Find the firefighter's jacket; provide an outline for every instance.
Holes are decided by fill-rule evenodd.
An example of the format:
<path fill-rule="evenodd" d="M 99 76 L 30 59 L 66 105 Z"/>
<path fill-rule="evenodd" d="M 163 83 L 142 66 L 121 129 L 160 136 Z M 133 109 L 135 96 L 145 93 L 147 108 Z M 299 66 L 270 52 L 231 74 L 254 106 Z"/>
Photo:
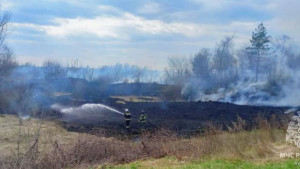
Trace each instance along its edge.
<path fill-rule="evenodd" d="M 126 121 L 130 121 L 131 119 L 131 113 L 129 112 L 125 112 L 124 115 Z"/>
<path fill-rule="evenodd" d="M 141 114 L 139 120 L 140 123 L 146 123 L 147 119 L 147 115 L 145 114 Z"/>

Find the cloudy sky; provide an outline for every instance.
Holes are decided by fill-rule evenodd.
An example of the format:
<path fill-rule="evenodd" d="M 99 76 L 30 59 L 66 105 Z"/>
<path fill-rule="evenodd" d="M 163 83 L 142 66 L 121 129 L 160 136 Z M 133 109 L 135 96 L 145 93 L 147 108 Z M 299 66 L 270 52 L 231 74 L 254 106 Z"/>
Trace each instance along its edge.
<path fill-rule="evenodd" d="M 298 42 L 300 42 L 300 1 L 296 0 L 171 0 L 25 0 L 0 0 L 1 10 L 11 12 L 11 19 L 7 39 L 7 43 L 13 50 L 20 63 L 30 62 L 41 65 L 45 60 L 56 60 L 66 64 L 76 59 L 83 65 L 89 65 L 93 67 L 123 63 L 135 64 L 156 69 L 163 69 L 166 65 L 168 56 L 190 56 L 204 47 L 210 48 L 226 35 L 236 34 L 235 47 L 247 45 L 252 32 L 260 22 L 264 22 L 270 35 L 274 37 L 284 34 L 291 36 Z"/>

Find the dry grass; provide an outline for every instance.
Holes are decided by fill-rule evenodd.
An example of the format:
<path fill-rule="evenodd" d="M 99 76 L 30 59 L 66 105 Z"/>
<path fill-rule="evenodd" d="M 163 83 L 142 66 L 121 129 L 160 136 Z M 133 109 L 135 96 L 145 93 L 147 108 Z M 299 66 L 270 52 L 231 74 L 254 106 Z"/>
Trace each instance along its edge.
<path fill-rule="evenodd" d="M 107 163 L 112 164 L 122 164 L 138 160 L 168 157 L 174 157 L 179 161 L 187 161 L 203 159 L 214 159 L 245 160 L 250 160 L 260 162 L 279 159 L 279 152 L 287 152 L 287 150 L 294 150 L 295 147 L 287 145 L 283 142 L 285 133 L 281 130 L 275 130 L 271 133 L 269 130 L 262 130 L 246 131 L 235 133 L 224 132 L 213 135 L 195 137 L 188 139 L 179 138 L 171 132 L 164 130 L 159 130 L 153 133 L 144 133 L 138 141 L 127 140 L 107 139 L 93 136 L 83 137 L 79 138 L 76 143 L 68 147 L 57 144 L 53 147 L 52 151 L 42 158 L 39 162 L 39 168 L 49 167 L 50 168 L 57 168 L 70 167 L 74 168 L 80 166 L 94 166 Z M 272 133 L 276 135 L 275 137 L 271 137 Z M 278 145 L 282 146 L 280 149 Z"/>
<path fill-rule="evenodd" d="M 162 99 L 158 97 L 154 96 L 109 96 L 112 98 L 118 99 L 128 102 L 158 102 L 162 101 Z"/>
<path fill-rule="evenodd" d="M 29 144 L 33 141 L 39 131 L 39 140 L 40 148 L 47 148 L 49 144 L 56 140 L 58 140 L 62 143 L 68 144 L 79 136 L 79 134 L 74 132 L 69 132 L 64 129 L 55 122 L 44 121 L 33 119 L 29 119 L 25 120 L 22 120 L 20 128 L 20 138 L 21 136 L 20 142 L 21 150 L 24 151 Z M 19 120 L 16 116 L 12 115 L 0 115 L 0 151 L 2 155 L 11 153 L 11 151 L 15 151 L 17 147 L 16 144 L 17 144 L 19 128 Z"/>
<path fill-rule="evenodd" d="M 139 136 L 135 136 L 121 139 L 100 137 L 92 135 L 67 132 L 54 122 L 38 122 L 32 119 L 24 121 L 22 125 L 22 139 L 23 151 L 20 162 L 16 166 L 16 141 L 18 138 L 18 118 L 6 115 L 0 118 L 1 130 L 1 150 L 6 152 L 1 159 L 0 164 L 5 168 L 86 168 L 103 164 L 121 164 L 144 159 L 159 159 L 163 157 L 173 157 L 178 161 L 189 161 L 203 159 L 212 159 L 249 160 L 261 162 L 272 160 L 279 160 L 279 152 L 290 152 L 297 149 L 293 146 L 285 143 L 285 130 L 280 129 L 264 120 L 258 119 L 258 128 L 248 131 L 244 130 L 245 124 L 241 118 L 230 126 L 230 131 L 225 131 L 219 130 L 220 126 L 208 125 L 204 135 L 195 136 L 191 138 L 183 138 L 179 137 L 174 133 L 167 130 L 161 129 L 154 132 L 146 132 Z M 37 146 L 33 143 L 36 136 L 36 124 L 39 124 L 40 132 Z M 28 147 L 34 147 L 34 151 L 28 151 Z M 27 149 L 24 145 L 28 144 Z"/>

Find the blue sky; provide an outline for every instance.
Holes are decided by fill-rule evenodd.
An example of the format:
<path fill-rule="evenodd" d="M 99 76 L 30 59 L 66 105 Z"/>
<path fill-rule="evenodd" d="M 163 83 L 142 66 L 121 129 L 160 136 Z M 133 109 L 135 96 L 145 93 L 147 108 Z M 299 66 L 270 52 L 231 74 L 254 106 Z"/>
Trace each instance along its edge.
<path fill-rule="evenodd" d="M 7 11 L 12 14 L 7 39 L 7 43 L 13 50 L 18 61 L 22 63 L 31 62 L 40 65 L 46 60 L 55 60 L 66 64 L 77 59 L 81 65 L 88 65 L 94 67 L 119 63 L 135 64 L 161 70 L 166 66 L 167 58 L 171 56 L 191 56 L 202 48 L 211 48 L 226 35 L 236 34 L 235 47 L 241 47 L 247 45 L 252 32 L 260 22 L 264 22 L 270 34 L 275 37 L 282 34 L 286 34 L 292 37 L 296 42 L 300 42 L 300 20 L 298 20 L 300 4 L 300 0 L 172 0 L 87 0 L 0 0 L 2 11 Z"/>

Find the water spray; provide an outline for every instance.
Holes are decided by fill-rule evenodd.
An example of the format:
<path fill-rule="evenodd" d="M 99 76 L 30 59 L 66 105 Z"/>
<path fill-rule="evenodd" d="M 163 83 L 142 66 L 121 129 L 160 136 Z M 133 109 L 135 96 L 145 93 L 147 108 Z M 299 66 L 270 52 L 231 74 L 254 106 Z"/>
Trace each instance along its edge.
<path fill-rule="evenodd" d="M 111 112 L 117 113 L 118 114 L 123 115 L 123 113 L 108 106 L 101 104 L 93 104 L 87 103 L 89 104 L 84 104 L 78 107 L 71 107 L 63 106 L 59 104 L 55 104 L 50 107 L 53 109 L 59 111 L 62 113 L 67 114 L 71 114 L 82 113 L 86 112 L 87 113 L 101 113 L 108 110 Z"/>

